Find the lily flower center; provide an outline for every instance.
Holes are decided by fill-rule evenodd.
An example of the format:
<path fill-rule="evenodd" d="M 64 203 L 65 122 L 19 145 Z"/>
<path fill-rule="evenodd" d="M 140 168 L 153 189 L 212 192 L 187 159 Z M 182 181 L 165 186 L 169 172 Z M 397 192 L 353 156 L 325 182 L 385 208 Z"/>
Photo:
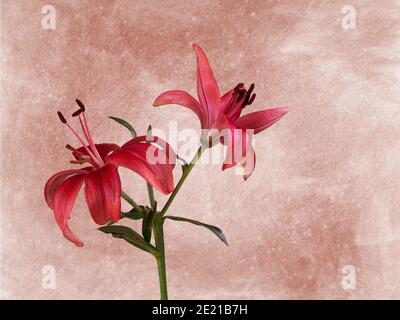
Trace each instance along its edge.
<path fill-rule="evenodd" d="M 78 99 L 75 100 L 79 107 L 79 109 L 72 114 L 72 117 L 78 117 L 84 137 L 85 137 L 86 141 L 79 135 L 77 131 L 72 128 L 72 127 L 66 120 L 62 113 L 59 110 L 57 113 L 60 120 L 73 134 L 78 140 L 81 145 L 86 151 L 88 155 L 81 155 L 79 159 L 70 162 L 76 164 L 81 164 L 87 162 L 91 162 L 95 167 L 99 168 L 105 165 L 105 164 L 97 149 L 95 145 L 92 137 L 90 133 L 87 121 L 85 114 L 85 107 L 83 103 Z M 71 146 L 67 144 L 66 147 L 68 149 L 76 152 L 77 150 Z"/>
<path fill-rule="evenodd" d="M 225 112 L 227 114 L 234 108 L 239 107 L 242 109 L 249 105 L 251 105 L 254 101 L 256 97 L 256 95 L 253 91 L 255 87 L 254 83 L 250 85 L 249 89 L 246 89 L 243 83 L 240 83 L 233 89 L 234 91 L 228 104 L 226 107 Z"/>

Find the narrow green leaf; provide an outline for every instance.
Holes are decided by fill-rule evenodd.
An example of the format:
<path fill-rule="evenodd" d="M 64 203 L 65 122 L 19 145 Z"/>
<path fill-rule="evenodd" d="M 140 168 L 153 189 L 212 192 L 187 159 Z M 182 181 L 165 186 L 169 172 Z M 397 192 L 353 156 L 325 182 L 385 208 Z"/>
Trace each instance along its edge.
<path fill-rule="evenodd" d="M 150 209 L 147 207 L 139 206 L 139 208 L 143 211 L 140 211 L 135 208 L 127 212 L 123 212 L 122 214 L 124 218 L 127 218 L 133 220 L 139 220 L 144 218 L 144 212 L 148 209 Z"/>
<path fill-rule="evenodd" d="M 155 247 L 148 243 L 135 231 L 130 228 L 124 226 L 118 225 L 113 225 L 109 226 L 104 226 L 97 229 L 107 234 L 112 234 L 113 237 L 117 238 L 121 238 L 125 240 L 129 243 L 139 248 L 140 249 L 150 253 L 155 256 L 159 256 L 159 253 Z"/>
<path fill-rule="evenodd" d="M 120 118 L 115 117 L 111 116 L 109 116 L 109 118 L 115 121 L 120 124 L 126 128 L 130 131 L 133 138 L 136 138 L 137 136 L 136 130 L 133 127 L 133 126 L 126 121 Z"/>
<path fill-rule="evenodd" d="M 165 216 L 164 219 L 169 219 L 177 221 L 180 221 L 192 223 L 192 224 L 204 227 L 208 229 L 212 232 L 223 242 L 228 246 L 228 242 L 227 242 L 226 238 L 221 229 L 215 226 L 207 224 L 191 219 L 181 217 L 173 216 Z"/>

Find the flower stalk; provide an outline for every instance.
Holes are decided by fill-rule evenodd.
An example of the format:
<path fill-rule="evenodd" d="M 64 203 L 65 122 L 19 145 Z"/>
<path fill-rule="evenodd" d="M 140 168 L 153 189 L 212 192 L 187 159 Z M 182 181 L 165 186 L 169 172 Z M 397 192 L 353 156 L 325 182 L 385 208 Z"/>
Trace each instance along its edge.
<path fill-rule="evenodd" d="M 164 220 L 160 214 L 157 214 L 154 221 L 154 233 L 156 248 L 159 253 L 160 254 L 156 257 L 159 280 L 160 294 L 160 300 L 168 300 L 167 278 L 166 271 L 166 265 L 165 252 L 164 239 L 163 226 Z"/>
<path fill-rule="evenodd" d="M 203 144 L 199 148 L 191 162 L 188 164 L 183 165 L 183 172 L 181 177 L 174 189 L 173 193 L 171 194 L 161 211 L 162 212 L 157 213 L 153 223 L 156 248 L 160 254 L 157 258 L 156 256 L 158 272 L 160 288 L 160 300 L 168 300 L 167 278 L 166 271 L 166 260 L 165 253 L 164 236 L 163 225 L 165 220 L 164 216 L 167 211 L 172 203 L 183 184 L 191 171 L 199 159 L 206 148 Z"/>

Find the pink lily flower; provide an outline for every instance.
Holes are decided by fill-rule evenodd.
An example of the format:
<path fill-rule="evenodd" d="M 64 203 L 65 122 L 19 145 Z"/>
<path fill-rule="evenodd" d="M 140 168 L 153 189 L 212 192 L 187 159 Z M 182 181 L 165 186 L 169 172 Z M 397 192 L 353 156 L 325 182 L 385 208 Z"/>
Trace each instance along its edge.
<path fill-rule="evenodd" d="M 175 163 L 173 159 L 169 160 L 171 151 L 171 159 L 175 156 L 166 142 L 157 137 L 140 136 L 125 143 L 122 147 L 109 143 L 95 144 L 89 130 L 85 114 L 85 108 L 81 101 L 75 100 L 81 108 L 72 115 L 79 118 L 83 134 L 88 143 L 71 127 L 62 114 L 58 112 L 59 118 L 68 128 L 78 140 L 82 147 L 76 149 L 69 145 L 65 147 L 71 151 L 75 159 L 69 162 L 76 164 L 90 164 L 84 168 L 64 170 L 53 175 L 47 182 L 44 189 L 45 200 L 54 213 L 56 221 L 65 237 L 79 247 L 83 247 L 83 242 L 72 232 L 68 224 L 73 206 L 83 183 L 85 183 L 84 196 L 92 218 L 96 224 L 103 225 L 111 221 L 115 223 L 119 221 L 121 209 L 121 183 L 117 168 L 124 167 L 135 172 L 141 176 L 159 191 L 165 194 L 171 193 L 174 188 L 172 170 Z M 147 160 L 148 148 L 155 148 L 154 154 L 162 153 L 168 159 L 163 163 L 150 164 Z"/>
<path fill-rule="evenodd" d="M 245 181 L 252 173 L 255 166 L 255 154 L 252 144 L 252 135 L 262 132 L 280 119 L 288 112 L 288 108 L 279 108 L 269 109 L 241 115 L 243 110 L 254 102 L 256 95 L 253 91 L 254 89 L 254 84 L 249 85 L 251 86 L 247 90 L 242 82 L 236 85 L 234 89 L 228 91 L 221 97 L 220 90 L 216 81 L 212 70 L 205 53 L 198 44 L 194 44 L 193 46 L 197 59 L 197 90 L 198 100 L 188 93 L 181 90 L 175 90 L 167 91 L 158 96 L 152 105 L 157 107 L 169 104 L 176 104 L 188 108 L 196 113 L 200 121 L 202 129 L 216 129 L 219 131 L 228 130 L 229 134 L 229 140 L 221 139 L 221 142 L 228 145 L 226 157 L 222 167 L 222 170 L 232 167 L 239 163 L 247 170 L 244 175 Z M 235 151 L 241 147 L 241 154 Z M 249 162 L 253 164 L 248 166 Z"/>

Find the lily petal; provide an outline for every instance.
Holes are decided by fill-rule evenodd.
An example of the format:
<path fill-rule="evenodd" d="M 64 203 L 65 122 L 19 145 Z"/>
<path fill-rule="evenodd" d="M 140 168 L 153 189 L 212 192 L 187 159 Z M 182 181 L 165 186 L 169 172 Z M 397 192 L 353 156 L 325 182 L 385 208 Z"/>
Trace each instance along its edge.
<path fill-rule="evenodd" d="M 156 107 L 170 104 L 174 104 L 186 107 L 195 112 L 201 122 L 202 126 L 206 124 L 207 119 L 206 117 L 207 111 L 203 109 L 193 96 L 186 92 L 181 90 L 170 90 L 172 91 L 167 91 L 163 93 L 157 97 L 153 104 Z"/>
<path fill-rule="evenodd" d="M 150 147 L 150 152 L 156 148 L 157 153 L 153 155 L 158 156 L 158 152 L 165 152 L 158 149 L 151 144 L 134 141 L 131 140 L 106 158 L 106 163 L 127 168 L 135 172 L 141 176 L 154 187 L 161 192 L 165 194 L 168 194 L 172 192 L 174 188 L 173 184 L 172 165 L 168 163 L 161 163 L 157 162 L 152 164 L 148 161 L 147 156 Z"/>
<path fill-rule="evenodd" d="M 225 111 L 225 108 L 229 105 L 233 98 L 235 92 L 233 89 L 228 91 L 221 97 L 221 104 L 224 111 Z"/>
<path fill-rule="evenodd" d="M 164 162 L 169 164 L 173 167 L 171 168 L 174 169 L 176 162 L 177 156 L 175 152 L 171 146 L 164 140 L 157 136 L 147 135 L 145 136 L 139 136 L 127 142 L 122 146 L 125 148 L 131 144 L 144 143 L 150 143 L 155 145 L 156 147 L 161 149 L 165 154 L 166 158 Z"/>
<path fill-rule="evenodd" d="M 76 174 L 66 179 L 59 184 L 55 192 L 54 199 L 54 212 L 57 223 L 62 231 L 65 238 L 74 243 L 78 248 L 84 246 L 82 242 L 78 237 L 73 234 L 68 225 L 68 220 L 71 214 L 72 209 L 78 194 L 82 185 L 85 174 Z"/>
<path fill-rule="evenodd" d="M 108 164 L 86 175 L 85 180 L 85 198 L 90 212 L 93 219 L 97 224 L 102 225 L 110 221 L 118 222 L 120 218 L 121 204 L 120 196 L 121 192 L 121 184 L 119 175 L 116 167 L 112 165 Z"/>
<path fill-rule="evenodd" d="M 257 111 L 243 116 L 237 119 L 235 122 L 236 125 L 242 128 L 253 129 L 255 134 L 256 134 L 266 129 L 282 118 L 289 110 L 286 108 L 277 108 L 273 109 L 269 109 L 261 111 Z"/>
<path fill-rule="evenodd" d="M 119 146 L 115 144 L 109 143 L 103 143 L 101 144 L 95 144 L 95 146 L 103 160 L 104 160 L 107 155 L 111 152 L 119 148 Z M 78 159 L 82 156 L 88 156 L 88 154 L 85 148 L 83 147 L 81 147 L 72 152 L 74 157 L 77 159 Z M 90 150 L 90 146 L 86 146 L 89 148 Z"/>
<path fill-rule="evenodd" d="M 244 168 L 244 179 L 247 180 L 253 172 L 255 168 L 255 164 L 256 158 L 254 149 L 252 145 L 253 134 L 247 130 L 239 127 L 235 125 L 232 121 L 225 117 L 226 123 L 229 130 L 229 137 L 224 137 L 224 142 L 227 146 L 227 151 L 225 159 L 223 164 L 222 169 L 223 170 L 227 169 L 239 164 Z"/>
<path fill-rule="evenodd" d="M 245 160 L 242 165 L 242 166 L 244 169 L 244 173 L 243 177 L 245 181 L 251 176 L 254 171 L 256 164 L 256 154 L 254 149 L 251 143 L 247 145 L 246 156 Z"/>
<path fill-rule="evenodd" d="M 221 96 L 219 88 L 208 60 L 206 55 L 198 44 L 193 45 L 197 59 L 197 90 L 200 104 L 206 108 L 207 123 L 206 127 L 202 126 L 204 128 L 209 128 L 212 124 L 218 117 L 221 112 Z"/>
<path fill-rule="evenodd" d="M 47 181 L 44 189 L 44 193 L 45 199 L 50 209 L 54 209 L 54 199 L 55 193 L 59 185 L 69 177 L 79 174 L 84 174 L 88 172 L 93 168 L 89 167 L 86 167 L 88 168 L 66 170 L 59 172 L 55 174 Z"/>
<path fill-rule="evenodd" d="M 84 244 L 72 231 L 68 225 L 69 224 L 66 224 L 63 231 L 63 234 L 65 238 L 73 243 L 78 247 L 83 247 L 84 245 Z"/>

